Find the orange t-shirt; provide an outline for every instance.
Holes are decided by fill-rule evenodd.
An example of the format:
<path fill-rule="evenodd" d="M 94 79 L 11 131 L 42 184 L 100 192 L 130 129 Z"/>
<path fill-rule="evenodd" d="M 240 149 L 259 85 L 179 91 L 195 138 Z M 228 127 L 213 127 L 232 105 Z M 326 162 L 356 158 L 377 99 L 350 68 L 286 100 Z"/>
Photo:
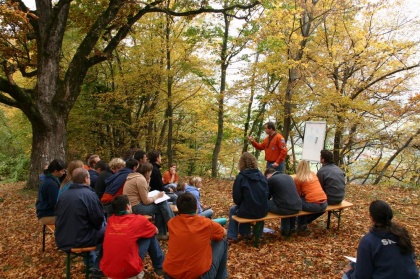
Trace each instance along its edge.
<path fill-rule="evenodd" d="M 169 184 L 171 179 L 171 175 L 169 170 L 168 170 L 164 173 L 163 178 L 163 184 L 165 185 Z M 172 183 L 177 183 L 178 181 L 178 175 L 175 171 L 174 180 Z"/>
<path fill-rule="evenodd" d="M 186 214 L 180 214 L 171 219 L 168 223 L 169 236 L 168 249 L 163 265 L 164 271 L 171 277 L 177 279 L 196 279 L 211 269 L 212 255 L 211 240 L 220 241 L 224 235 L 224 230 L 221 225 L 202 216 Z"/>
<path fill-rule="evenodd" d="M 294 178 L 294 180 L 298 193 L 301 197 L 304 197 L 306 202 L 311 203 L 315 203 L 327 200 L 327 197 L 321 186 L 319 181 L 318 178 L 315 173 L 311 172 L 311 177 L 312 177 L 311 181 L 307 182 L 303 182 Z"/>

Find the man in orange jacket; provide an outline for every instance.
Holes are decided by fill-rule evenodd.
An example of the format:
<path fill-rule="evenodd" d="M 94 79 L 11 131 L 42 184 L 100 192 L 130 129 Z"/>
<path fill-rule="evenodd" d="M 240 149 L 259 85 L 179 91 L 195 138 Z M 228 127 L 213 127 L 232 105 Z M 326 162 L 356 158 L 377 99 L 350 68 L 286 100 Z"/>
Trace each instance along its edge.
<path fill-rule="evenodd" d="M 280 172 L 284 173 L 284 168 L 287 151 L 286 143 L 284 138 L 281 134 L 276 132 L 274 122 L 267 122 L 265 125 L 265 133 L 269 135 L 264 139 L 265 140 L 261 143 L 256 142 L 252 136 L 248 136 L 249 141 L 251 142 L 253 146 L 259 150 L 265 150 L 265 160 L 267 161 L 266 168 L 272 168 Z"/>

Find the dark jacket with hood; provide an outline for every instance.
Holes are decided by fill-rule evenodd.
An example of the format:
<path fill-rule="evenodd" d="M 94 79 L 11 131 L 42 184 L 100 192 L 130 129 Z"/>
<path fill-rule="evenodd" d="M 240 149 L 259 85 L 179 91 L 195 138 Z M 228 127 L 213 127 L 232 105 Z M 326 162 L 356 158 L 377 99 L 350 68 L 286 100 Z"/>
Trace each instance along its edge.
<path fill-rule="evenodd" d="M 364 236 L 361 240 L 358 247 L 356 268 L 347 272 L 347 276 L 352 279 L 394 279 L 398 278 L 411 279 L 419 279 L 419 274 L 413 254 L 402 255 L 399 247 L 397 244 L 397 237 L 392 233 L 385 231 L 376 231 L 371 229 L 369 233 Z"/>
<path fill-rule="evenodd" d="M 233 189 L 233 200 L 236 205 L 238 205 L 238 209 L 235 215 L 240 217 L 253 219 L 256 218 L 261 218 L 266 216 L 268 212 L 268 185 L 267 180 L 261 172 L 257 169 L 245 169 L 238 174 L 234 182 Z"/>

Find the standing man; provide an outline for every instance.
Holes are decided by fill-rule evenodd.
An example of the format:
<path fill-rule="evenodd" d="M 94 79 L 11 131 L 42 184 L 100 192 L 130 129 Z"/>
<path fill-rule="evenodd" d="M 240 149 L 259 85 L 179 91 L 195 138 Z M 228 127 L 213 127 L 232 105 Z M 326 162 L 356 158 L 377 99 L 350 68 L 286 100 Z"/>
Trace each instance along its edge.
<path fill-rule="evenodd" d="M 170 235 L 168 245 L 168 250 L 163 265 L 165 274 L 165 278 L 184 279 L 193 279 L 197 278 L 208 279 L 222 279 L 227 278 L 227 271 L 226 267 L 227 261 L 227 242 L 224 238 L 226 231 L 221 225 L 207 218 L 197 215 L 197 199 L 190 193 L 180 194 L 176 204 L 180 213 L 168 222 L 168 226 Z"/>
<path fill-rule="evenodd" d="M 328 150 L 321 150 L 320 157 L 320 161 L 322 166 L 317 173 L 317 176 L 324 191 L 327 196 L 328 205 L 334 205 L 339 204 L 343 201 L 345 193 L 345 174 L 338 166 L 334 164 L 334 160 L 333 153 Z"/>
<path fill-rule="evenodd" d="M 72 174 L 73 183 L 58 199 L 55 209 L 55 226 L 56 224 L 55 237 L 56 243 L 59 249 L 68 252 L 73 248 L 94 246 L 101 247 L 103 240 L 105 229 L 105 217 L 103 207 L 98 197 L 94 191 L 90 186 L 90 176 L 87 170 L 83 168 L 76 168 Z M 103 274 L 98 270 L 101 253 L 99 255 L 94 262 L 92 277 L 97 278 Z"/>
<path fill-rule="evenodd" d="M 248 136 L 249 141 L 251 142 L 253 146 L 259 150 L 265 150 L 265 160 L 267 161 L 266 168 L 272 168 L 282 173 L 284 172 L 286 155 L 288 150 L 287 149 L 284 137 L 279 133 L 275 132 L 275 126 L 273 122 L 267 122 L 265 125 L 265 133 L 269 136 L 264 139 L 265 140 L 261 143 L 256 142 L 252 136 Z"/>

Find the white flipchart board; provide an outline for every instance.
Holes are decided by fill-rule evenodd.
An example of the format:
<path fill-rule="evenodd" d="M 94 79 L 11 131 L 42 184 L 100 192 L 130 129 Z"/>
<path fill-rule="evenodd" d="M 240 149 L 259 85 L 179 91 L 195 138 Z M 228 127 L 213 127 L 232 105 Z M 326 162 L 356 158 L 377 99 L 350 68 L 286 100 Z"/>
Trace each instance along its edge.
<path fill-rule="evenodd" d="M 315 161 L 320 162 L 320 151 L 324 148 L 324 144 L 326 132 L 326 121 L 307 121 L 305 124 L 305 131 L 303 144 L 302 159 L 310 161 Z"/>

